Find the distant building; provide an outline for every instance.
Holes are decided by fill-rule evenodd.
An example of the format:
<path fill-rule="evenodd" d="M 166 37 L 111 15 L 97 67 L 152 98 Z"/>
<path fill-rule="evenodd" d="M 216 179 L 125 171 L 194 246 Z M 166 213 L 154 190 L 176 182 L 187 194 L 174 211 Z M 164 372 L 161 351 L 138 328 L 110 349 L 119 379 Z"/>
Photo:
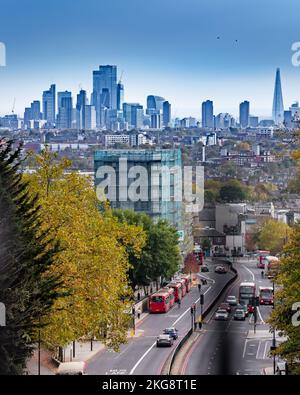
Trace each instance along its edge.
<path fill-rule="evenodd" d="M 249 126 L 253 128 L 254 128 L 258 127 L 259 123 L 259 118 L 256 116 L 249 116 Z"/>
<path fill-rule="evenodd" d="M 163 126 L 166 127 L 170 127 L 171 125 L 171 105 L 168 101 L 164 101 L 163 104 Z"/>
<path fill-rule="evenodd" d="M 31 114 L 32 120 L 37 121 L 41 119 L 41 110 L 40 101 L 36 100 L 31 103 Z"/>
<path fill-rule="evenodd" d="M 76 126 L 78 130 L 87 128 L 86 127 L 86 114 L 85 114 L 87 102 L 87 95 L 86 91 L 81 89 L 79 93 L 78 95 L 77 93 L 76 110 Z"/>
<path fill-rule="evenodd" d="M 273 105 L 273 109 L 272 114 L 275 125 L 282 125 L 284 120 L 284 109 L 282 93 L 280 70 L 278 67 L 276 71 L 275 84 L 274 90 Z"/>
<path fill-rule="evenodd" d="M 248 127 L 249 125 L 249 115 L 250 105 L 249 101 L 245 101 L 241 103 L 239 109 L 239 113 L 240 127 L 244 129 Z"/>
<path fill-rule="evenodd" d="M 55 107 L 56 101 L 56 88 L 55 84 L 52 84 L 49 90 L 43 92 L 43 96 L 42 100 L 43 104 L 43 119 L 46 120 L 49 125 L 49 126 L 53 126 L 55 124 L 56 114 L 56 105 Z"/>
<path fill-rule="evenodd" d="M 122 110 L 124 101 L 124 86 L 120 81 L 117 85 L 117 110 Z"/>
<path fill-rule="evenodd" d="M 104 136 L 105 142 L 105 147 L 111 147 L 117 144 L 120 144 L 129 146 L 130 140 L 130 136 L 125 134 L 115 134 L 111 135 L 106 135 Z"/>
<path fill-rule="evenodd" d="M 72 93 L 68 91 L 64 91 L 66 92 L 58 92 L 58 108 L 57 123 L 57 127 L 63 129 L 67 129 L 72 127 L 72 110 L 73 106 L 72 101 Z"/>
<path fill-rule="evenodd" d="M 210 100 L 208 100 L 202 103 L 202 127 L 204 128 L 208 128 L 213 129 L 214 127 L 214 123 L 213 106 L 213 102 Z"/>

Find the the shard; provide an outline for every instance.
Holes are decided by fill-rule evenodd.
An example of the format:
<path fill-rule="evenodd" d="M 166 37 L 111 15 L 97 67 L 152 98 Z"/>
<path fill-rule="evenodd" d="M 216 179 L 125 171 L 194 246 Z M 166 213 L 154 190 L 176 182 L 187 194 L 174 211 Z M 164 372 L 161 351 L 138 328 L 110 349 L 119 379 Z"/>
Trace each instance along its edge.
<path fill-rule="evenodd" d="M 275 85 L 274 92 L 273 105 L 273 109 L 272 114 L 274 122 L 277 125 L 282 125 L 284 120 L 284 110 L 282 92 L 280 70 L 278 67 L 276 71 Z"/>

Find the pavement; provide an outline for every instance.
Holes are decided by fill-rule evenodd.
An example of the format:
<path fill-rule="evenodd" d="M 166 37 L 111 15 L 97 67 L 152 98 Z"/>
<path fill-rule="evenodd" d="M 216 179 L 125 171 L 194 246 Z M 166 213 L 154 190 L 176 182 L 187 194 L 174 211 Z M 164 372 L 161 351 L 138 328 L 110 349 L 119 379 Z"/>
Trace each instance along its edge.
<path fill-rule="evenodd" d="M 245 321 L 234 321 L 231 313 L 229 321 L 215 321 L 213 318 L 214 311 L 207 319 L 203 326 L 202 332 L 193 346 L 186 355 L 181 372 L 181 374 L 194 375 L 260 375 L 264 367 L 272 366 L 272 359 L 269 354 L 272 339 L 272 335 L 269 331 L 269 327 L 266 323 L 272 308 L 271 306 L 259 306 L 258 311 L 258 320 L 256 330 L 254 334 L 253 319 L 247 317 Z M 263 285 L 270 286 L 269 280 L 261 278 L 260 270 L 256 268 L 256 261 L 243 259 L 244 260 L 236 260 L 235 267 L 238 271 L 239 275 L 239 280 L 233 284 L 225 294 L 224 299 L 229 295 L 234 295 L 238 296 L 239 283 L 245 281 L 256 281 L 257 287 Z"/>

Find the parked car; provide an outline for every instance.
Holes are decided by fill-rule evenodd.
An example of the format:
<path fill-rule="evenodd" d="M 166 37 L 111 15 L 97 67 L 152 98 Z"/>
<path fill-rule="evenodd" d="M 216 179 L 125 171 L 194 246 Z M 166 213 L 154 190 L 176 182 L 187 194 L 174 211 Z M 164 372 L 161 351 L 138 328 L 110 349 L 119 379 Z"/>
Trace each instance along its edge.
<path fill-rule="evenodd" d="M 167 334 L 162 334 L 157 337 L 156 346 L 159 347 L 171 347 L 173 344 L 173 340 L 171 336 Z"/>
<path fill-rule="evenodd" d="M 231 311 L 231 307 L 229 303 L 225 302 L 224 302 L 218 307 L 221 309 L 225 309 L 229 314 Z"/>
<path fill-rule="evenodd" d="M 201 268 L 201 272 L 209 272 L 209 269 L 207 265 L 202 265 Z"/>
<path fill-rule="evenodd" d="M 215 267 L 215 273 L 219 273 L 222 274 L 227 272 L 225 267 L 220 265 L 219 265 Z"/>
<path fill-rule="evenodd" d="M 246 317 L 245 313 L 243 309 L 240 309 L 236 308 L 234 314 L 234 320 L 242 320 L 244 321 Z"/>
<path fill-rule="evenodd" d="M 229 315 L 227 311 L 228 310 L 222 309 L 219 308 L 216 312 L 215 315 L 215 320 L 228 320 Z"/>
<path fill-rule="evenodd" d="M 175 341 L 178 337 L 178 330 L 176 328 L 172 327 L 170 328 L 168 328 L 164 329 L 163 334 L 166 334 L 173 338 Z"/>
<path fill-rule="evenodd" d="M 227 297 L 226 302 L 230 304 L 228 305 L 235 306 L 237 305 L 237 300 L 236 296 L 231 295 Z"/>

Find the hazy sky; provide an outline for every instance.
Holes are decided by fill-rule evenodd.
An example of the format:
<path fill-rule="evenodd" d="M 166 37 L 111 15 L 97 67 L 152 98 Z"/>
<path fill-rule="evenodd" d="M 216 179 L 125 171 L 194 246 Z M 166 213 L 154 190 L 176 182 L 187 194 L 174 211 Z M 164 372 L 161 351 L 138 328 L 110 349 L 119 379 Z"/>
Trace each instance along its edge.
<path fill-rule="evenodd" d="M 58 90 L 73 90 L 74 97 L 80 86 L 90 93 L 92 85 L 92 70 L 98 68 L 99 64 L 116 64 L 120 73 L 124 69 L 125 100 L 144 103 L 148 94 L 162 95 L 172 103 L 173 116 L 200 116 L 201 102 L 208 98 L 213 99 L 216 113 L 227 111 L 237 115 L 239 102 L 249 99 L 251 114 L 271 115 L 273 90 L 276 67 L 281 67 L 284 100 L 285 108 L 300 97 L 300 68 L 293 67 L 291 61 L 291 44 L 300 40 L 300 0 L 74 0 L 0 0 L 0 41 L 5 43 L 7 50 L 7 67 L 0 67 L 0 114 L 9 113 L 16 97 L 16 111 L 22 116 L 24 107 L 35 99 L 41 99 L 41 92 L 55 82 Z"/>

